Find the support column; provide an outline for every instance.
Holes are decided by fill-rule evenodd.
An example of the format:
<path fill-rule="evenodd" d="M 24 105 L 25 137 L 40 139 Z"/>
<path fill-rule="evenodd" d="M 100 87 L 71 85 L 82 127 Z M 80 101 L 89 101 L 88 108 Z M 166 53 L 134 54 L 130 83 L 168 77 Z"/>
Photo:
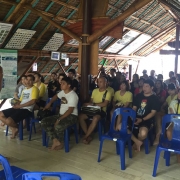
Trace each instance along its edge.
<path fill-rule="evenodd" d="M 83 5 L 83 19 L 82 36 L 82 45 L 81 62 L 81 84 L 80 95 L 81 101 L 82 103 L 87 100 L 89 99 L 89 88 L 88 77 L 90 68 L 90 44 L 87 43 L 87 39 L 89 36 L 91 32 L 90 33 L 91 27 L 91 0 L 84 0 Z"/>
<path fill-rule="evenodd" d="M 78 54 L 78 74 L 82 75 L 81 74 L 81 63 L 83 62 L 81 62 L 82 48 L 82 43 L 79 43 Z"/>
<path fill-rule="evenodd" d="M 180 27 L 180 25 L 177 24 L 176 27 L 176 38 L 175 51 L 175 65 L 174 70 L 176 76 L 178 69 L 178 57 L 179 43 Z"/>
<path fill-rule="evenodd" d="M 95 40 L 91 45 L 90 56 L 90 74 L 93 75 L 97 75 L 98 73 L 98 66 L 99 52 L 99 40 Z"/>
<path fill-rule="evenodd" d="M 132 65 L 129 65 L 129 79 L 131 82 L 132 78 Z"/>

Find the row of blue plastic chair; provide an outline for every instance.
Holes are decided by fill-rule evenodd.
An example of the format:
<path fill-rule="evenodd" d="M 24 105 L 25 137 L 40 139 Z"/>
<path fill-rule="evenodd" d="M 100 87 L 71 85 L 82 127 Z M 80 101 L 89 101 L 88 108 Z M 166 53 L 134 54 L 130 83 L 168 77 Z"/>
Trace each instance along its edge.
<path fill-rule="evenodd" d="M 10 166 L 9 162 L 6 159 L 6 158 L 1 155 L 0 156 L 0 164 L 2 164 L 3 168 L 4 169 L 0 171 L 0 180 L 42 180 L 42 178 L 49 177 L 56 177 L 60 179 L 58 180 L 81 180 L 81 177 L 75 174 L 68 173 L 64 172 L 29 172 L 26 170 L 19 168 L 15 166 Z"/>
<path fill-rule="evenodd" d="M 133 131 L 133 125 L 136 119 L 136 112 L 129 108 L 119 108 L 114 111 L 110 128 L 109 132 L 106 134 L 101 136 L 100 146 L 99 149 L 98 162 L 100 162 L 101 155 L 103 143 L 105 139 L 111 140 L 116 142 L 116 153 L 121 156 L 120 157 L 121 165 L 121 170 L 125 170 L 125 148 L 126 144 L 128 144 L 129 156 L 129 158 L 132 158 L 131 134 L 130 135 L 127 131 L 127 123 L 128 117 L 130 117 L 132 121 L 132 127 L 131 132 Z M 163 117 L 162 126 L 162 133 L 161 133 L 159 145 L 157 146 L 154 164 L 153 175 L 155 178 L 156 174 L 157 168 L 160 155 L 161 151 L 165 151 L 164 156 L 164 157 L 166 161 L 166 166 L 170 166 L 170 154 L 171 152 L 175 153 L 180 154 L 180 115 L 174 115 L 170 114 L 172 115 L 166 115 Z M 117 131 L 114 129 L 116 121 L 116 117 L 120 114 L 121 114 L 123 118 L 122 119 L 122 123 L 121 130 Z M 167 136 L 166 135 L 166 128 L 169 123 L 173 123 L 173 125 L 172 140 L 168 140 Z M 149 153 L 148 147 L 145 146 L 149 146 L 148 140 L 148 136 L 144 141 L 145 149 L 145 154 Z"/>

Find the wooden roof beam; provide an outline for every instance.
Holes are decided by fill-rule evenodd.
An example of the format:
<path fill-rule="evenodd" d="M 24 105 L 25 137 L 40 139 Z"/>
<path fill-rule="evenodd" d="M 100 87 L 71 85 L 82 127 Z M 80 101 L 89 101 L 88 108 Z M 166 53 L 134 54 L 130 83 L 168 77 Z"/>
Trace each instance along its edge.
<path fill-rule="evenodd" d="M 46 15 L 48 17 L 54 18 L 54 19 L 59 21 L 59 20 L 68 22 L 69 23 L 76 23 L 76 21 L 74 20 L 70 20 L 63 17 L 57 16 L 48 12 L 47 12 L 37 9 L 33 8 L 38 11 L 44 15 Z"/>
<path fill-rule="evenodd" d="M 179 12 L 179 9 L 173 5 L 164 0 L 160 0 L 161 7 L 162 5 L 164 9 L 165 8 L 174 19 L 179 20 L 179 18 L 173 11 L 172 13 L 172 9 L 177 10 L 175 11 Z"/>
<path fill-rule="evenodd" d="M 36 14 L 41 17 L 48 22 L 53 26 L 57 28 L 61 31 L 65 33 L 71 37 L 75 39 L 80 42 L 81 42 L 80 36 L 79 38 L 76 34 L 73 33 L 69 30 L 61 26 L 46 16 L 44 15 L 40 12 L 31 7 L 30 5 L 26 4 L 25 3 L 25 7 L 30 10 Z"/>
<path fill-rule="evenodd" d="M 50 51 L 36 50 L 29 50 L 21 49 L 23 50 L 18 50 L 18 56 L 27 56 L 27 57 L 29 56 L 34 57 L 32 56 L 45 57 L 51 57 L 51 53 Z M 99 57 L 102 58 L 104 57 L 109 59 L 113 58 L 112 59 L 114 58 L 115 59 L 143 59 L 143 57 L 137 56 L 120 55 L 114 54 L 99 54 Z M 65 53 L 71 58 L 76 58 L 78 57 L 78 53 L 74 53 L 64 52 Z"/>
<path fill-rule="evenodd" d="M 144 23 L 155 27 L 155 28 L 160 30 L 160 28 L 153 24 L 144 20 L 141 18 L 136 17 L 132 15 L 130 17 L 137 20 L 138 21 L 140 21 Z M 115 10 L 120 12 L 121 13 L 124 11 L 119 11 L 119 9 L 118 8 L 113 6 L 114 5 L 108 4 L 109 7 Z"/>
<path fill-rule="evenodd" d="M 0 3 L 8 4 L 9 5 L 17 5 L 19 4 L 14 1 L 6 0 L 0 0 Z"/>
<path fill-rule="evenodd" d="M 139 10 L 140 9 L 152 1 L 152 0 L 138 0 L 136 1 L 130 5 L 130 7 L 126 10 L 119 16 L 111 21 L 110 23 L 105 26 L 88 37 L 88 43 L 91 43 L 107 32 L 112 29 L 112 28 L 116 26 L 121 22 L 123 21 L 128 17 Z"/>
<path fill-rule="evenodd" d="M 59 0 L 50 0 L 65 7 L 68 8 L 78 11 L 78 8 L 75 7 L 65 3 Z"/>
<path fill-rule="evenodd" d="M 12 13 L 10 15 L 6 20 L 6 22 L 10 22 L 11 18 L 17 13 L 22 6 L 22 4 L 23 4 L 27 1 L 25 0 L 21 0 L 16 6 Z"/>

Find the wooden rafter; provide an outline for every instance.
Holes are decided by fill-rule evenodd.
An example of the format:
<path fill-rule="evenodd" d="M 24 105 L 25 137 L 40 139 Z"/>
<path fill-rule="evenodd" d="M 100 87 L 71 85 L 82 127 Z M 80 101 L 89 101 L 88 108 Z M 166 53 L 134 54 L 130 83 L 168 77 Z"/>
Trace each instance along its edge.
<path fill-rule="evenodd" d="M 26 4 L 25 3 L 25 7 L 30 10 L 36 14 L 41 17 L 52 25 L 57 28 L 61 31 L 65 33 L 71 37 L 75 39 L 80 42 L 81 42 L 81 40 L 77 35 L 73 33 L 69 30 L 59 25 L 59 24 L 52 20 L 48 17 L 45 15 L 44 15 L 40 12 L 31 7 L 30 5 Z"/>
<path fill-rule="evenodd" d="M 59 0 L 50 0 L 52 1 L 63 6 L 77 11 L 79 9 L 75 7 L 65 3 Z"/>
<path fill-rule="evenodd" d="M 65 33 L 71 37 L 79 41 L 80 43 L 81 41 L 81 40 L 77 35 L 73 33 L 69 30 L 59 25 L 59 24 L 52 20 L 48 17 L 32 7 L 31 5 L 27 4 L 23 4 L 23 8 L 24 7 L 29 10 L 33 12 L 44 19 L 44 20 L 48 22 L 53 26 L 57 28 L 61 31 Z M 6 2 L 11 2 L 12 4 L 12 5 L 16 5 L 17 7 L 18 3 L 10 1 L 11 0 L 6 0 Z M 2 0 L 0 0 L 0 2 L 5 2 Z"/>
<path fill-rule="evenodd" d="M 27 57 L 29 56 L 34 57 L 32 56 L 45 57 L 51 57 L 51 51 L 35 50 L 29 50 L 21 49 L 23 50 L 19 50 L 18 53 L 19 56 L 27 56 Z M 120 55 L 114 54 L 99 54 L 99 58 L 117 59 L 134 59 L 136 60 L 143 59 L 143 57 L 137 56 Z M 63 52 L 67 54 L 69 58 L 78 58 L 78 53 L 75 53 Z"/>
<path fill-rule="evenodd" d="M 160 28 L 153 24 L 144 20 L 141 18 L 136 17 L 133 15 L 130 16 L 130 17 L 137 20 L 138 22 L 142 22 L 142 23 L 150 25 L 151 28 L 152 26 L 159 30 L 160 30 Z M 109 7 L 117 11 L 118 11 L 120 12 L 118 13 L 120 13 L 124 12 L 123 11 L 119 11 L 119 9 L 116 7 L 109 4 L 108 5 Z"/>
<path fill-rule="evenodd" d="M 159 32 L 159 33 L 154 36 L 148 41 L 141 46 L 137 49 L 136 50 L 134 53 L 135 53 L 142 50 L 144 48 L 148 45 L 161 38 L 169 32 L 173 31 L 175 27 L 175 24 L 170 25 L 172 26 L 167 27 Z"/>
<path fill-rule="evenodd" d="M 10 22 L 11 18 L 20 10 L 22 6 L 26 1 L 27 0 L 21 0 L 19 3 L 10 15 L 6 20 L 6 22 Z"/>
<path fill-rule="evenodd" d="M 74 20 L 70 20 L 63 17 L 58 16 L 45 11 L 44 11 L 37 9 L 33 8 L 38 11 L 44 15 L 46 15 L 48 17 L 54 18 L 54 20 L 57 20 L 60 21 L 58 20 L 63 21 L 70 23 L 76 23 L 76 21 Z"/>

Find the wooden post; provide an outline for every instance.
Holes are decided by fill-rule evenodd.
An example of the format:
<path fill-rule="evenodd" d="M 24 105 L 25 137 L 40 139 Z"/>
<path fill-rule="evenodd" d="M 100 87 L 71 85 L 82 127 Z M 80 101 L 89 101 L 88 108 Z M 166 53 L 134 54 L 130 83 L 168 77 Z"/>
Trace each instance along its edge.
<path fill-rule="evenodd" d="M 90 74 L 93 75 L 97 75 L 98 73 L 98 62 L 99 56 L 98 58 L 99 54 L 99 40 L 94 41 L 91 45 L 90 56 Z"/>
<path fill-rule="evenodd" d="M 120 71 L 119 67 L 116 60 L 117 59 L 114 59 L 115 65 L 116 65 L 115 68 L 116 66 L 119 73 Z"/>
<path fill-rule="evenodd" d="M 82 103 L 85 101 L 87 101 L 89 98 L 89 86 L 88 79 L 90 63 L 90 45 L 91 44 L 87 43 L 87 38 L 88 38 L 90 34 L 91 24 L 91 0 L 84 0 L 83 7 L 83 17 L 82 38 L 82 46 L 81 63 L 81 86 L 84 88 L 81 88 L 80 93 L 80 99 Z"/>
<path fill-rule="evenodd" d="M 132 78 L 132 65 L 129 65 L 129 79 L 131 82 Z"/>
<path fill-rule="evenodd" d="M 81 62 L 82 48 L 82 43 L 79 43 L 78 54 L 78 74 L 81 74 Z"/>
<path fill-rule="evenodd" d="M 139 65 L 140 61 L 139 59 L 136 69 L 135 73 L 136 75 L 139 67 Z"/>
<path fill-rule="evenodd" d="M 176 38 L 175 51 L 175 65 L 174 69 L 175 75 L 177 74 L 178 70 L 178 56 L 179 52 L 178 54 L 179 46 L 179 39 L 180 31 L 180 27 L 177 23 L 176 30 Z"/>
<path fill-rule="evenodd" d="M 60 62 L 59 60 L 58 63 L 60 67 L 66 76 L 66 72 Z"/>

